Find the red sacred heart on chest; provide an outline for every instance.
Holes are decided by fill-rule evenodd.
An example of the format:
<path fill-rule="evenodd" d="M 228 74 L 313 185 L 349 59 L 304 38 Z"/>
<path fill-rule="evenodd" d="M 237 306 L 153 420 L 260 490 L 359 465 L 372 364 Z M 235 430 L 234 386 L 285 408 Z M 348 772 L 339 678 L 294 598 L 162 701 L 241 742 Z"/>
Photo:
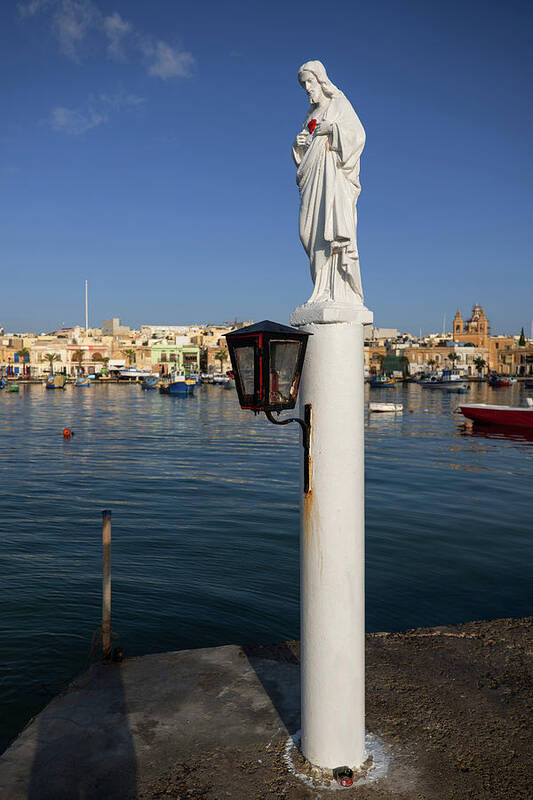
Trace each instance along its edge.
<path fill-rule="evenodd" d="M 317 120 L 315 119 L 311 119 L 307 125 L 309 132 L 311 135 L 313 133 L 315 129 L 317 124 Z"/>

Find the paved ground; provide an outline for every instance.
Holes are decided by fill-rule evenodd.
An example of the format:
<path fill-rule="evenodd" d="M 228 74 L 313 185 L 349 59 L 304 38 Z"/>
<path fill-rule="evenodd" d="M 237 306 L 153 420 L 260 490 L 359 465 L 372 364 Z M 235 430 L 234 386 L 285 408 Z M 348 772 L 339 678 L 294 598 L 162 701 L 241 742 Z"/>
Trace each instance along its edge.
<path fill-rule="evenodd" d="M 390 761 L 386 777 L 351 789 L 313 787 L 297 748 L 291 748 L 289 736 L 299 729 L 298 643 L 243 648 L 232 646 L 133 658 L 119 665 L 93 667 L 38 715 L 0 759 L 0 797 L 4 800 L 138 800 L 159 798 L 177 800 L 264 800 L 268 799 L 307 800 L 332 797 L 332 790 L 360 800 L 529 800 L 533 797 L 532 686 L 533 618 L 474 623 L 434 629 L 419 629 L 399 634 L 376 634 L 367 636 L 367 728 L 382 739 Z"/>

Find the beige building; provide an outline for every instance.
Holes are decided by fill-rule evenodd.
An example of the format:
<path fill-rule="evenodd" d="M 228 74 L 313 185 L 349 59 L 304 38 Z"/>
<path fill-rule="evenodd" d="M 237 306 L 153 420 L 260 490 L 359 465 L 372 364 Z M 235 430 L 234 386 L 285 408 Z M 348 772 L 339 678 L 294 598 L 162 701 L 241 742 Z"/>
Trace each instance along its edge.
<path fill-rule="evenodd" d="M 490 338 L 489 347 L 489 365 L 491 370 L 500 374 L 518 376 L 526 376 L 533 375 L 533 340 L 529 339 L 523 346 L 519 346 L 519 337 L 499 336 Z"/>

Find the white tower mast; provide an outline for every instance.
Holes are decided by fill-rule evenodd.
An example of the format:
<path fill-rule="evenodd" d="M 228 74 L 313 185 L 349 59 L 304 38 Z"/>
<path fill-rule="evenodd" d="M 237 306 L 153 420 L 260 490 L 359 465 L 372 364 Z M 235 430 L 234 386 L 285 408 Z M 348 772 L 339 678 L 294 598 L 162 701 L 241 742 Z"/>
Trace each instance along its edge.
<path fill-rule="evenodd" d="M 89 281 L 85 280 L 85 331 L 87 335 L 88 329 L 88 282 Z"/>

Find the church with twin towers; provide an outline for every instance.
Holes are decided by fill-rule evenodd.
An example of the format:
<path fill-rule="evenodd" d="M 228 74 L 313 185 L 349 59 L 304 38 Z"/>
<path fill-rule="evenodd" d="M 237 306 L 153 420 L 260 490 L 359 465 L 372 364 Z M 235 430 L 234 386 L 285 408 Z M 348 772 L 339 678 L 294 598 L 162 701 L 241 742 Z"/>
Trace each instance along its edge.
<path fill-rule="evenodd" d="M 455 341 L 461 342 L 470 343 L 478 347 L 488 348 L 489 344 L 489 336 L 490 328 L 488 320 L 484 310 L 481 306 L 476 304 L 473 308 L 471 317 L 465 323 L 459 309 L 456 312 L 453 323 L 453 337 Z"/>

